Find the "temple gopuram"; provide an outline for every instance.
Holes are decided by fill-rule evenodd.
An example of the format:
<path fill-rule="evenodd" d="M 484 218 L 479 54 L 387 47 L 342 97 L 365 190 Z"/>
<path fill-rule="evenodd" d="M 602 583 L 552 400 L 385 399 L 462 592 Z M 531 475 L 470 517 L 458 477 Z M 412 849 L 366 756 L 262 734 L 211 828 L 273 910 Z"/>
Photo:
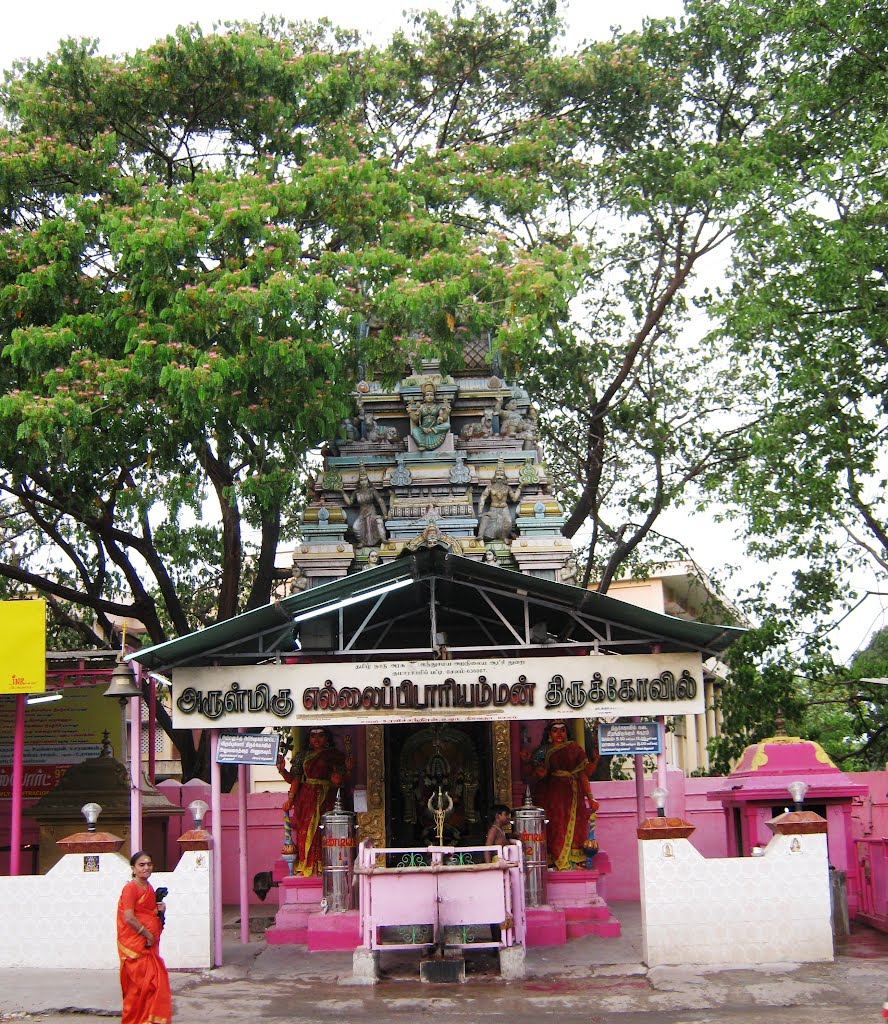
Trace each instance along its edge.
<path fill-rule="evenodd" d="M 564 519 L 562 507 L 552 494 L 538 442 L 537 414 L 524 390 L 478 369 L 443 375 L 435 362 L 427 362 L 389 391 L 377 383 L 362 381 L 356 390 L 356 417 L 344 421 L 340 438 L 324 447 L 322 470 L 310 481 L 308 502 L 303 519 L 303 543 L 292 552 L 293 580 L 288 588 L 313 586 L 392 560 L 406 550 L 439 546 L 456 554 L 552 580 L 557 579 L 571 553 L 571 543 L 560 534 Z"/>
<path fill-rule="evenodd" d="M 743 630 L 668 616 L 580 588 L 570 541 L 563 536 L 564 512 L 552 490 L 538 436 L 537 414 L 525 390 L 494 372 L 487 344 L 466 345 L 463 368 L 448 374 L 434 361 L 421 362 L 391 386 L 364 379 L 355 388 L 353 413 L 322 450 L 322 462 L 308 484 L 300 541 L 279 551 L 277 591 L 269 604 L 131 656 L 144 669 L 170 677 L 174 728 L 209 730 L 214 751 L 222 733 L 267 731 L 283 738 L 277 770 L 288 785 L 279 844 L 267 857 L 282 904 L 267 941 L 338 949 L 373 944 L 386 930 L 376 916 L 385 908 L 402 932 L 425 936 L 430 922 L 414 922 L 403 905 L 407 882 L 374 900 L 372 920 L 353 887 L 337 890 L 338 914 L 322 914 L 321 883 L 345 877 L 323 859 L 357 847 L 362 885 L 386 885 L 396 876 L 381 874 L 381 857 L 390 871 L 449 871 L 455 864 L 480 875 L 522 870 L 527 880 L 528 909 L 501 930 L 492 916 L 480 930 L 488 945 L 556 944 L 573 935 L 619 933 L 596 883 L 611 866 L 595 835 L 596 722 L 649 719 L 662 734 L 665 717 L 704 714 L 704 659 L 718 657 Z M 494 871 L 479 852 L 510 810 L 520 826 L 521 855 L 503 853 Z M 459 920 L 463 945 L 475 931 Z"/>

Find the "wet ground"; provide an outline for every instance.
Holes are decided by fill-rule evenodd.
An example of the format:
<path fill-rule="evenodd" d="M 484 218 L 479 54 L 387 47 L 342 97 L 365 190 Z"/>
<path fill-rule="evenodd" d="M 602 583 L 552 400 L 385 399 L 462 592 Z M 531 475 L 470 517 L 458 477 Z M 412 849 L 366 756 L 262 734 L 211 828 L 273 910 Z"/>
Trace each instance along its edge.
<path fill-rule="evenodd" d="M 425 984 L 419 981 L 418 956 L 393 952 L 382 954 L 383 980 L 374 987 L 353 984 L 350 953 L 307 953 L 303 947 L 267 947 L 260 941 L 241 946 L 236 915 L 227 916 L 225 965 L 213 971 L 173 973 L 174 1024 L 204 1024 L 222 1019 L 228 1024 L 343 1024 L 354 1019 L 366 1024 L 386 1024 L 429 1019 L 435 1024 L 472 1024 L 481 1019 L 512 1024 L 539 1024 L 540 1019 L 566 1024 L 856 1024 L 882 1021 L 882 1003 L 888 993 L 888 936 L 859 925 L 838 949 L 835 962 L 820 964 L 775 964 L 764 967 L 646 968 L 642 963 L 639 905 L 619 903 L 612 908 L 624 926 L 620 939 L 582 938 L 556 948 L 528 950 L 526 979 L 516 982 L 503 982 L 494 953 L 478 951 L 468 954 L 464 984 Z M 97 1024 L 119 1015 L 120 997 L 116 972 L 0 971 L 0 1021 L 39 1021 L 43 1024 Z"/>

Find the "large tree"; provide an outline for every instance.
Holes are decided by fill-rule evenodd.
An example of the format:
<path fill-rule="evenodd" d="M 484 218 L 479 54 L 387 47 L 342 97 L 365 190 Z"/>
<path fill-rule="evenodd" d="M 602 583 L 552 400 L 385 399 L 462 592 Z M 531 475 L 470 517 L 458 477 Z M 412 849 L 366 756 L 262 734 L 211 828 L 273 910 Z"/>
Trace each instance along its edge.
<path fill-rule="evenodd" d="M 417 354 L 456 355 L 462 336 L 491 330 L 520 348 L 564 312 L 581 254 L 568 245 L 503 229 L 525 216 L 544 221 L 568 161 L 557 156 L 558 140 L 529 115 L 517 70 L 546 51 L 554 29 L 551 14 L 522 4 L 503 14 L 429 16 L 381 52 L 321 23 L 243 25 L 210 35 L 188 28 L 126 58 L 101 57 L 92 42 L 65 42 L 53 57 L 14 68 L 0 93 L 5 124 L 0 133 L 0 376 L 0 485 L 4 541 L 0 572 L 7 594 L 33 588 L 48 599 L 54 622 L 91 644 L 110 636 L 112 615 L 139 618 L 155 643 L 269 600 L 277 543 L 294 531 L 307 452 L 335 433 L 361 365 L 398 377 Z M 199 768 L 189 735 L 176 735 L 186 778 Z M 256 538 L 251 559 L 244 558 L 247 534 Z"/>
<path fill-rule="evenodd" d="M 772 155 L 758 202 L 735 232 L 732 280 L 719 306 L 725 341 L 745 364 L 744 387 L 755 398 L 756 422 L 749 434 L 749 456 L 720 490 L 738 508 L 754 553 L 769 558 L 789 556 L 807 571 L 793 598 L 804 614 L 817 595 L 822 601 L 849 596 L 849 568 L 864 561 L 882 578 L 888 570 L 888 507 L 885 502 L 885 439 L 888 428 L 888 230 L 888 27 L 883 4 L 861 0 L 802 0 L 791 5 L 764 1 L 719 4 L 722 30 L 739 33 L 753 25 L 758 38 L 758 75 L 771 101 L 761 112 L 760 149 Z"/>
<path fill-rule="evenodd" d="M 832 663 L 831 634 L 850 604 L 864 600 L 853 582 L 862 566 L 884 581 L 888 567 L 888 508 L 885 503 L 886 367 L 888 328 L 888 28 L 883 5 L 859 0 L 800 0 L 792 4 L 725 0 L 708 8 L 694 4 L 727 39 L 745 38 L 754 44 L 757 90 L 768 102 L 759 104 L 753 145 L 761 166 L 748 212 L 736 222 L 728 280 L 711 307 L 720 327 L 714 340 L 733 354 L 752 412 L 746 455 L 726 477 L 708 479 L 713 493 L 726 501 L 745 534 L 751 556 L 764 563 L 779 564 L 790 581 L 781 600 L 774 594 L 753 604 L 763 625 L 725 689 L 727 727 L 739 723 L 749 740 L 771 733 L 775 706 L 794 710 L 797 729 L 821 741 L 837 762 L 848 768 L 872 767 L 884 761 L 883 690 L 856 681 L 863 675 L 883 675 L 856 662 L 848 670 Z M 876 640 L 864 660 L 880 656 Z"/>
<path fill-rule="evenodd" d="M 604 592 L 616 575 L 640 569 L 654 557 L 676 556 L 681 546 L 659 533 L 662 512 L 701 498 L 703 482 L 726 480 L 748 451 L 749 396 L 737 387 L 738 366 L 721 338 L 708 334 L 699 315 L 713 307 L 712 286 L 729 258 L 737 224 L 757 202 L 764 167 L 753 144 L 760 125 L 757 46 L 741 37 L 729 42 L 712 24 L 706 4 L 684 23 L 652 20 L 639 32 L 616 36 L 609 43 L 589 45 L 562 61 L 549 78 L 548 91 L 559 100 L 558 124 L 582 162 L 567 204 L 569 230 L 588 255 L 581 297 L 572 307 L 572 321 L 555 326 L 541 353 L 525 353 L 524 368 L 532 393 L 542 396 L 546 434 L 552 441 L 552 465 L 571 510 L 564 533 L 588 542 L 587 576 Z M 600 89 L 606 80 L 607 95 L 620 100 L 602 107 Z"/>

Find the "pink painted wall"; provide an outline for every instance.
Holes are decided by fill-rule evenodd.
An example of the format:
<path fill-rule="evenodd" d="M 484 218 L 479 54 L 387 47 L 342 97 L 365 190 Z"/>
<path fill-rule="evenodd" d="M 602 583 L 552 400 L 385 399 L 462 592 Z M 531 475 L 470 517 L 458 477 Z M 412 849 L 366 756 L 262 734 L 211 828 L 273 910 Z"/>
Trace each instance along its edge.
<path fill-rule="evenodd" d="M 852 825 L 855 838 L 888 837 L 888 771 L 874 773 L 848 773 L 848 778 L 853 781 L 867 785 L 869 789 L 869 796 L 861 799 L 854 798 L 851 811 Z"/>
<path fill-rule="evenodd" d="M 596 833 L 602 850 L 608 854 L 613 872 L 604 879 L 603 894 L 607 900 L 639 900 L 638 861 L 635 830 L 637 826 L 634 781 L 593 783 L 594 793 L 600 804 Z M 727 822 L 720 803 L 706 799 L 707 792 L 724 786 L 723 778 L 686 778 L 678 771 L 668 771 L 666 815 L 686 819 L 697 827 L 690 841 L 699 852 L 708 857 L 734 856 L 735 850 L 729 847 Z M 856 893 L 857 854 L 853 842 L 859 839 L 888 839 L 888 771 L 850 774 L 850 780 L 868 785 L 868 797 L 854 797 L 848 811 L 836 809 L 830 816 L 830 831 L 834 836 L 840 821 L 839 813 L 850 822 L 851 840 L 847 850 L 831 851 L 835 867 L 849 872 L 849 897 Z M 251 793 L 248 803 L 247 851 L 249 883 L 257 872 L 271 870 L 278 859 L 282 838 L 282 805 L 284 793 Z M 237 795 L 223 795 L 223 903 L 238 903 L 238 878 Z M 209 787 L 201 783 L 179 784 L 167 781 L 158 786 L 172 803 L 185 807 L 198 796 L 209 803 Z M 166 862 L 173 866 L 178 860 L 177 835 L 193 826 L 188 813 L 179 821 L 171 819 Z M 0 846 L 8 846 L 10 800 L 0 800 Z M 36 840 L 36 823 L 26 817 L 23 821 L 23 842 Z M 0 873 L 8 873 L 8 854 L 0 854 Z M 278 906 L 274 890 L 264 902 L 273 911 Z M 648 800 L 643 816 L 655 816 L 653 804 Z M 23 872 L 30 873 L 30 860 L 26 855 L 22 861 Z M 645 790 L 648 796 L 655 783 L 646 779 Z M 765 827 L 761 840 L 766 841 L 771 835 Z M 251 890 L 251 902 L 261 905 Z M 209 814 L 203 825 L 210 826 Z"/>

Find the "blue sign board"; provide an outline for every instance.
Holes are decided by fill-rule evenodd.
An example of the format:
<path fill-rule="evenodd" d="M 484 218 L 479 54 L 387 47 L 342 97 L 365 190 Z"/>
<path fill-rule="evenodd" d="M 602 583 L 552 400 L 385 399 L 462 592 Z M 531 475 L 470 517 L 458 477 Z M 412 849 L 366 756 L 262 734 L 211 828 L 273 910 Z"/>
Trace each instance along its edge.
<path fill-rule="evenodd" d="M 600 755 L 632 755 L 657 754 L 662 753 L 661 734 L 658 722 L 649 721 L 637 722 L 620 721 L 610 724 L 604 723 L 599 726 L 598 738 Z"/>

